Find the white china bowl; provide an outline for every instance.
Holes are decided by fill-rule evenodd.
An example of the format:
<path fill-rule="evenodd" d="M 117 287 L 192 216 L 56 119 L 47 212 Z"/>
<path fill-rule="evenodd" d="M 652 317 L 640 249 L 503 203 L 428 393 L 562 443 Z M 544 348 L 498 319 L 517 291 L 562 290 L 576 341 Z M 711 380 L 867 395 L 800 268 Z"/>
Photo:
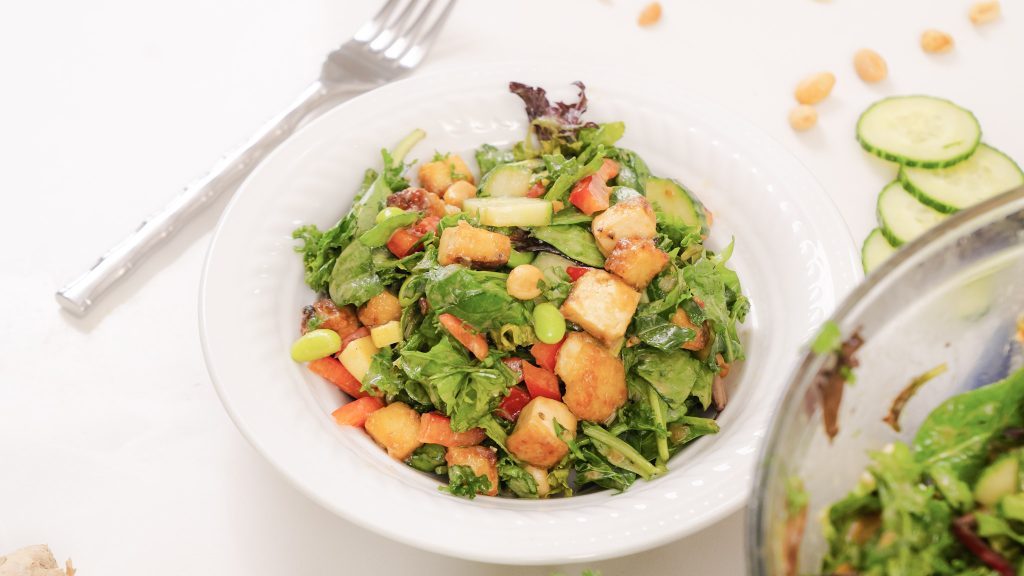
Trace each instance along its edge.
<path fill-rule="evenodd" d="M 224 213 L 210 248 L 201 289 L 201 331 L 208 369 L 227 411 L 246 438 L 301 491 L 344 518 L 399 541 L 431 551 L 474 560 L 515 564 L 537 564 L 594 560 L 641 551 L 697 531 L 743 506 L 750 492 L 758 451 L 771 415 L 802 344 L 860 278 L 859 255 L 838 212 L 820 186 L 794 158 L 750 125 L 670 84 L 660 83 L 657 93 L 637 88 L 651 84 L 617 75 L 615 82 L 599 81 L 603 71 L 537 72 L 537 68 L 498 67 L 487 71 L 416 77 L 375 90 L 322 115 L 285 143 L 250 176 Z M 623 495 L 607 491 L 569 498 L 535 501 L 479 497 L 469 501 L 440 492 L 436 481 L 389 457 L 360 430 L 335 426 L 329 414 L 344 402 L 342 393 L 289 359 L 289 346 L 298 333 L 300 310 L 315 297 L 302 282 L 302 264 L 290 232 L 306 222 L 327 228 L 346 212 L 366 168 L 380 166 L 379 149 L 392 146 L 415 127 L 425 129 L 429 137 L 415 148 L 410 157 L 429 160 L 435 150 L 458 152 L 468 159 L 480 143 L 508 144 L 523 138 L 526 120 L 521 102 L 506 90 L 509 79 L 544 86 L 559 96 L 576 97 L 569 81 L 584 80 L 591 107 L 585 118 L 598 122 L 624 120 L 628 129 L 621 145 L 636 150 L 658 175 L 676 178 L 692 189 L 715 215 L 710 245 L 721 249 L 735 236 L 734 266 L 754 306 L 741 330 L 748 358 L 730 378 L 732 398 L 719 420 L 722 432 L 698 440 L 671 461 L 669 474 L 650 482 L 639 481 Z"/>

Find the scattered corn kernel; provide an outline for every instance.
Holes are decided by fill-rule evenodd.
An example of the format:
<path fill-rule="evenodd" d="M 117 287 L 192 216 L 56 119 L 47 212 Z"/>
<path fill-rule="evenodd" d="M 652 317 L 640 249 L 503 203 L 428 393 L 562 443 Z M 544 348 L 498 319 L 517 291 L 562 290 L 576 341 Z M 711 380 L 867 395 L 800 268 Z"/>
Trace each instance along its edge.
<path fill-rule="evenodd" d="M 822 101 L 829 95 L 835 84 L 835 76 L 829 72 L 821 72 L 810 75 L 799 82 L 795 90 L 794 94 L 797 101 L 802 104 L 815 104 Z"/>
<path fill-rule="evenodd" d="M 854 57 L 854 67 L 858 75 L 864 82 L 871 83 L 879 82 L 885 79 L 888 75 L 888 71 L 886 62 L 878 53 L 873 50 L 865 48 L 857 51 Z"/>

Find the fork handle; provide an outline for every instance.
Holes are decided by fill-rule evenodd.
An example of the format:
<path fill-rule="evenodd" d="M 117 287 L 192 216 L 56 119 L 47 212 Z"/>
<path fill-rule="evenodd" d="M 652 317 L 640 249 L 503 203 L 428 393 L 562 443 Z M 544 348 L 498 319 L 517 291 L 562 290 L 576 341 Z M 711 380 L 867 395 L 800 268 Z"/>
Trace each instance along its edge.
<path fill-rule="evenodd" d="M 296 130 L 303 120 L 327 101 L 338 101 L 338 94 L 328 90 L 319 82 L 314 82 L 301 95 L 293 105 L 267 123 L 238 150 L 222 158 L 206 176 L 190 185 L 166 206 L 146 220 L 130 235 L 101 257 L 92 268 L 68 284 L 54 295 L 59 304 L 73 314 L 83 316 L 95 301 L 146 258 L 189 221 L 191 216 L 207 206 L 224 192 L 233 192 L 244 178 L 271 152 Z M 347 93 L 343 99 L 353 96 Z"/>

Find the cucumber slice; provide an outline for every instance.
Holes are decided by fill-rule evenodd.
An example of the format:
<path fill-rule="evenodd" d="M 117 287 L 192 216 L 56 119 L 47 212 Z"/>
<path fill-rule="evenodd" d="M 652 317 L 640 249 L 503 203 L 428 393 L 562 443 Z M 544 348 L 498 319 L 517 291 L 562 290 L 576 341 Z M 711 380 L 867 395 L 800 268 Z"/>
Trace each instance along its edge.
<path fill-rule="evenodd" d="M 1011 453 L 1003 456 L 983 470 L 974 489 L 975 499 L 978 503 L 991 508 L 996 505 L 1003 496 L 1017 493 L 1019 462 L 1017 453 Z"/>
<path fill-rule="evenodd" d="M 928 96 L 898 96 L 880 100 L 868 108 L 859 118 L 856 131 L 858 140 L 864 149 L 882 158 L 908 166 L 917 166 L 925 168 L 939 168 L 953 165 L 970 157 L 980 143 L 981 131 L 979 123 L 973 114 L 947 100 Z"/>
<path fill-rule="evenodd" d="M 658 178 L 649 178 L 645 185 L 645 195 L 651 204 L 657 209 L 661 211 L 669 223 L 677 225 L 699 226 L 706 232 L 708 227 L 703 206 L 690 192 L 677 182 L 670 179 Z"/>
<path fill-rule="evenodd" d="M 1024 494 L 1012 494 L 1004 497 L 1000 504 L 1000 510 L 1007 519 L 1019 521 L 1024 521 Z"/>
<path fill-rule="evenodd" d="M 568 266 L 576 266 L 577 264 L 559 255 L 548 252 L 539 252 L 532 264 L 542 271 L 545 280 L 549 283 L 556 283 L 560 280 L 566 280 L 565 271 Z"/>
<path fill-rule="evenodd" d="M 970 158 L 951 167 L 933 170 L 910 167 L 904 167 L 900 173 L 900 179 L 907 190 L 916 196 L 924 203 L 942 212 L 952 213 L 1024 184 L 1024 173 L 1014 161 L 1001 152 L 985 144 L 981 144 Z"/>
<path fill-rule="evenodd" d="M 503 227 L 513 226 L 520 227 L 546 226 L 550 224 L 553 212 L 552 202 L 537 198 L 471 198 L 465 200 L 463 204 L 463 211 L 478 218 L 480 224 L 488 226 Z"/>
<path fill-rule="evenodd" d="M 913 240 L 950 216 L 920 202 L 915 196 L 911 194 L 897 181 L 886 186 L 879 195 L 877 203 L 877 215 L 881 230 L 886 238 L 895 248 Z"/>
<path fill-rule="evenodd" d="M 862 253 L 862 263 L 865 273 L 869 273 L 878 267 L 893 254 L 898 250 L 891 245 L 882 233 L 881 229 L 875 228 L 868 236 L 863 244 Z"/>
<path fill-rule="evenodd" d="M 523 163 L 513 163 L 496 167 L 485 176 L 480 186 L 481 196 L 500 197 L 525 197 L 529 190 L 531 185 L 532 172 L 529 166 Z"/>

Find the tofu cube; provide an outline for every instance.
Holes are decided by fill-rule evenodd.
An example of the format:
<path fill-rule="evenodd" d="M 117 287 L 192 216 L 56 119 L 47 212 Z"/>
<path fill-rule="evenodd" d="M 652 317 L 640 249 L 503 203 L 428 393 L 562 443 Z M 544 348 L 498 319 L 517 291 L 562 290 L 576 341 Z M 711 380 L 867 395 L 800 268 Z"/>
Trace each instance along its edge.
<path fill-rule="evenodd" d="M 615 413 L 627 400 L 627 390 L 623 362 L 588 334 L 574 332 L 569 334 L 559 352 L 556 365 L 556 374 L 564 381 L 566 390 L 562 400 L 578 419 L 594 422 L 604 422 L 611 418 Z"/>
<path fill-rule="evenodd" d="M 490 482 L 490 489 L 482 494 L 493 496 L 497 494 L 499 483 L 497 468 L 497 457 L 494 449 L 482 446 L 471 446 L 467 447 L 453 447 L 448 449 L 446 456 L 446 461 L 449 467 L 458 465 L 470 467 L 476 476 L 486 476 Z"/>
<path fill-rule="evenodd" d="M 457 155 L 451 154 L 444 158 L 427 163 L 421 166 L 418 174 L 420 185 L 428 191 L 441 196 L 455 181 L 465 181 L 471 184 L 476 184 L 471 171 L 465 162 Z"/>
<path fill-rule="evenodd" d="M 418 439 L 420 423 L 420 415 L 406 404 L 400 402 L 396 402 L 373 412 L 366 419 L 364 427 L 373 440 L 385 448 L 390 456 L 398 460 L 405 460 L 422 444 Z"/>
<path fill-rule="evenodd" d="M 438 251 L 438 260 L 441 265 L 457 264 L 470 265 L 486 268 L 496 268 L 505 264 L 511 253 L 511 241 L 508 236 L 472 226 L 464 221 L 460 221 L 457 226 L 445 229 L 441 235 Z"/>
<path fill-rule="evenodd" d="M 522 461 L 540 468 L 547 469 L 558 463 L 568 452 L 568 446 L 557 434 L 553 423 L 556 419 L 565 430 L 564 434 L 570 439 L 575 438 L 578 419 L 564 403 L 553 399 L 539 396 L 532 399 L 521 411 L 514 429 L 507 439 L 508 450 Z"/>
<path fill-rule="evenodd" d="M 626 238 L 654 238 L 656 234 L 656 216 L 647 199 L 641 196 L 635 196 L 615 204 L 594 218 L 591 227 L 599 248 L 605 256 L 610 254 L 619 240 Z"/>
<path fill-rule="evenodd" d="M 592 269 L 576 280 L 567 298 L 560 309 L 565 318 L 577 324 L 608 346 L 614 346 L 624 335 L 638 305 L 641 295 L 622 280 L 602 270 Z"/>
<path fill-rule="evenodd" d="M 628 284 L 638 290 L 643 290 L 650 282 L 656 276 L 663 270 L 668 263 L 669 259 L 668 255 L 657 247 L 652 239 L 631 237 L 619 240 L 605 262 L 605 268 L 618 276 Z"/>

